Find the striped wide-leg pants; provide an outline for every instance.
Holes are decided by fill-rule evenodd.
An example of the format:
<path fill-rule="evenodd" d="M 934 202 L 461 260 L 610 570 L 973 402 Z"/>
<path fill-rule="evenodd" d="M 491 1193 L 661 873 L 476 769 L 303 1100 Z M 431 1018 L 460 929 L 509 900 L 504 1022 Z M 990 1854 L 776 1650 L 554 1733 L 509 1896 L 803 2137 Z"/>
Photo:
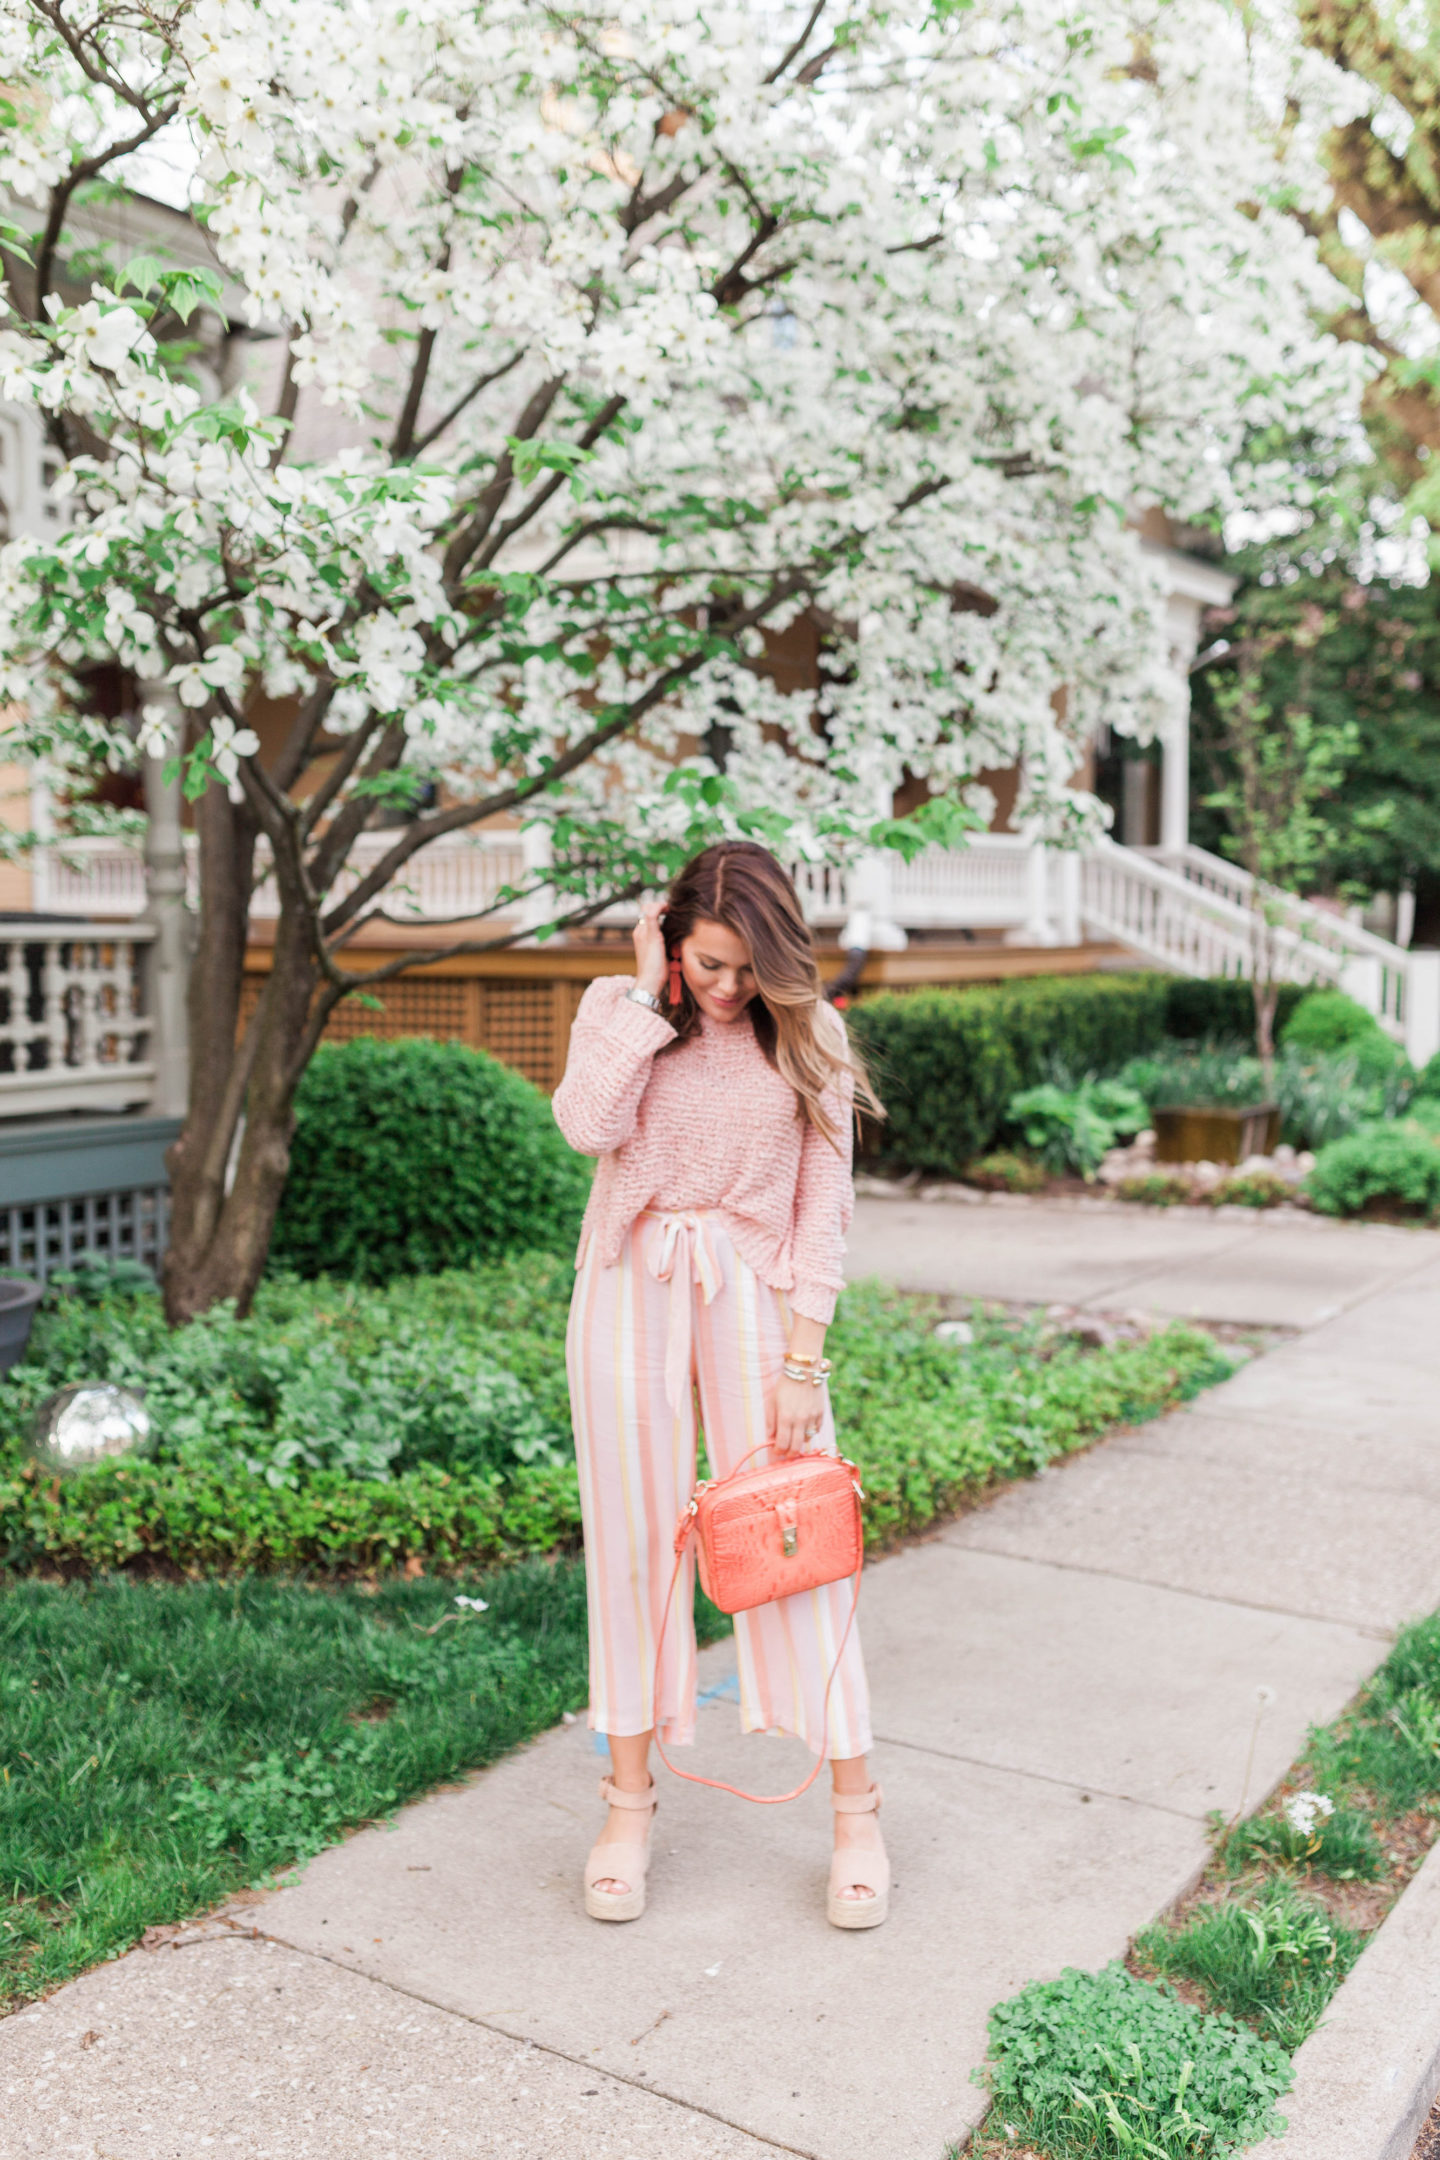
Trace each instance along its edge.
<path fill-rule="evenodd" d="M 739 1256 L 717 1215 L 645 1213 L 631 1228 L 616 1264 L 604 1268 L 590 1250 L 578 1271 L 566 1341 L 584 1530 L 590 1647 L 590 1726 L 603 1734 L 638 1735 L 657 1725 L 666 1744 L 693 1740 L 696 1714 L 696 1653 L 692 1614 L 694 1547 L 687 1552 L 666 1629 L 657 1707 L 654 1674 L 656 1644 L 674 1563 L 673 1538 L 696 1475 L 697 1405 L 712 1473 L 724 1477 L 766 1439 L 766 1408 L 780 1375 L 790 1327 L 789 1304 Z M 850 1629 L 829 1699 L 827 1732 L 822 1730 L 826 1686 L 851 1613 L 853 1590 L 849 1579 L 735 1615 L 742 1727 L 797 1734 L 813 1751 L 844 1759 L 870 1750 L 868 1697 L 857 1626 Z M 827 1394 L 817 1448 L 837 1448 Z"/>

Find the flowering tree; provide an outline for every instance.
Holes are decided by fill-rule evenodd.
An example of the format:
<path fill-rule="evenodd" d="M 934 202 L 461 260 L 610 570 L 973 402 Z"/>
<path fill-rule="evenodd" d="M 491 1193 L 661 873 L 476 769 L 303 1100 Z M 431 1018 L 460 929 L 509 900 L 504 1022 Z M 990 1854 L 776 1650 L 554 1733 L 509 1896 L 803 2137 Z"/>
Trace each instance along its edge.
<path fill-rule="evenodd" d="M 1435 345 L 1440 308 L 1440 70 L 1432 17 L 1382 0 L 1296 0 L 1295 14 L 1304 56 L 1318 55 L 1328 66 L 1295 67 L 1289 120 L 1322 184 L 1299 185 L 1293 206 L 1344 291 L 1329 320 L 1335 335 L 1362 348 L 1374 361 L 1365 407 L 1378 450 L 1408 493 L 1409 507 L 1440 531 L 1440 362 Z"/>
<path fill-rule="evenodd" d="M 1063 833 L 1098 813 L 1067 784 L 1096 717 L 1139 735 L 1164 727 L 1177 695 L 1129 510 L 1153 500 L 1186 517 L 1220 513 L 1259 483 L 1232 461 L 1240 437 L 1315 395 L 1302 355 L 1314 269 L 1266 198 L 1243 93 L 1246 49 L 1220 0 L 934 2 L 929 15 L 809 0 L 698 10 L 686 0 L 181 0 L 0 0 L 0 179 L 13 204 L 0 394 L 35 410 L 61 454 L 76 516 L 60 538 L 14 541 L 0 558 L 0 693 L 24 704 L 23 746 L 54 764 L 136 752 L 86 710 L 72 671 L 107 659 L 150 686 L 138 747 L 181 761 L 201 845 L 190 1112 L 174 1154 L 169 1309 L 178 1318 L 254 1289 L 285 1174 L 295 1086 L 336 1002 L 399 968 L 363 969 L 347 951 L 421 848 L 508 813 L 540 834 L 534 885 L 554 924 L 584 920 L 721 831 L 749 830 L 800 857 L 939 831 L 976 771 L 1022 761 L 1022 812 Z M 225 296 L 220 277 L 83 249 L 75 228 L 94 189 L 127 182 L 160 149 L 193 176 L 193 203 L 247 322 L 270 340 L 222 396 L 186 362 L 185 324 Z M 236 1048 L 247 907 L 260 874 L 280 895 L 273 972 Z M 807 610 L 826 638 L 821 684 L 783 695 L 765 641 Z M 880 816 L 905 769 L 929 778 L 940 804 L 907 829 Z M 284 746 L 263 759 L 251 721 L 262 694 L 291 713 Z M 387 852 L 357 877 L 351 851 L 380 809 L 393 829 Z"/>

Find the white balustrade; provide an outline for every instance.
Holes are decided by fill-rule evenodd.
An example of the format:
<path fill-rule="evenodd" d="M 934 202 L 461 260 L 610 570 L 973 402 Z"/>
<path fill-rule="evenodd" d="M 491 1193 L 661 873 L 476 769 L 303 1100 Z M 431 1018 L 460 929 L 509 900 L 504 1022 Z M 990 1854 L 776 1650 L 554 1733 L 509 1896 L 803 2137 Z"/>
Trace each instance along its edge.
<path fill-rule="evenodd" d="M 459 919 L 488 912 L 502 887 L 524 883 L 526 867 L 522 836 L 517 830 L 497 833 L 446 836 L 423 849 L 387 887 L 380 904 L 396 919 L 434 920 Z M 36 849 L 33 864 L 36 910 L 47 917 L 130 918 L 142 913 L 146 898 L 142 849 L 109 840 L 80 839 Z M 390 850 L 397 833 L 381 830 L 361 834 L 334 892 L 341 897 Z M 264 874 L 266 851 L 263 842 L 256 854 L 261 878 L 252 902 L 252 917 L 274 920 L 280 907 L 273 879 Z M 196 904 L 198 891 L 195 835 L 185 841 L 191 906 Z"/>
<path fill-rule="evenodd" d="M 25 1116 L 82 1109 L 121 1111 L 150 1100 L 156 1070 L 148 1058 L 150 1023 L 144 1008 L 143 956 L 156 933 L 151 925 L 110 926 L 34 918 L 22 922 L 0 921 L 0 1116 Z"/>
<path fill-rule="evenodd" d="M 522 833 L 508 830 L 499 833 L 445 835 L 419 851 L 384 890 L 379 903 L 388 918 L 401 922 L 461 920 L 489 913 L 504 887 L 523 887 L 528 874 Z M 395 829 L 360 834 L 332 891 L 334 901 L 343 898 L 389 851 L 399 835 Z M 253 919 L 275 919 L 280 909 L 274 879 L 267 876 L 258 886 L 250 907 Z"/>
<path fill-rule="evenodd" d="M 1195 847 L 1169 854 L 1120 847 L 1106 840 L 1086 854 L 1082 863 L 1082 908 L 1087 928 L 1129 945 L 1159 966 L 1198 976 L 1251 976 L 1259 940 L 1268 944 L 1271 967 L 1280 980 L 1334 985 L 1364 1005 L 1419 1065 L 1440 1049 L 1440 953 L 1416 952 L 1388 942 L 1332 910 L 1270 886 L 1257 887 L 1249 874 Z"/>

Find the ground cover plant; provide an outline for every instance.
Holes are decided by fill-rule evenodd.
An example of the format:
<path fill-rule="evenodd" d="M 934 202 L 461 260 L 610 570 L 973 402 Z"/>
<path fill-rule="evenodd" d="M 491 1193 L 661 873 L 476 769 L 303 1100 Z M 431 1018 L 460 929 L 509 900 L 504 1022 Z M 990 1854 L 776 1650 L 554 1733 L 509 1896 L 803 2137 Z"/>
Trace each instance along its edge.
<path fill-rule="evenodd" d="M 1276 2104 L 1293 2080 L 1285 2051 L 1224 2014 L 1202 2014 L 1168 1989 L 1137 1980 L 1118 1962 L 1093 1975 L 1068 1969 L 1055 1981 L 1033 1984 L 991 2013 L 989 2051 L 983 2077 L 995 2100 L 975 2146 L 978 2155 L 997 2156 L 1021 2143 L 1055 2160 L 1102 2160 L 1105 2155 L 1146 2155 L 1148 2160 L 1222 2160 L 1282 2127 Z"/>
<path fill-rule="evenodd" d="M 25 1362 L 0 1383 L 0 1558 L 6 1566 L 371 1569 L 413 1562 L 455 1568 L 578 1543 L 579 1506 L 564 1378 L 564 1329 L 573 1271 L 556 1254 L 537 1253 L 377 1288 L 331 1282 L 262 1284 L 251 1319 L 223 1307 L 171 1333 L 152 1291 L 47 1297 Z M 1039 1345 L 1037 1328 L 1007 1316 L 982 1317 L 963 1352 L 934 1338 L 939 1305 L 862 1284 L 845 1293 L 831 1339 L 837 1423 L 866 1477 L 871 1545 L 916 1530 L 997 1478 L 1029 1474 L 1117 1423 L 1156 1414 L 1227 1373 L 1230 1363 L 1210 1337 L 1182 1325 L 1089 1352 L 1072 1338 Z M 85 1376 L 142 1388 L 161 1439 L 156 1459 L 105 1465 L 63 1481 L 37 1475 L 24 1456 L 25 1430 L 37 1404 L 58 1385 Z"/>
<path fill-rule="evenodd" d="M 1232 2097 L 1273 2107 L 1290 2081 L 1287 2057 L 1315 2028 L 1340 1982 L 1440 1834 L 1440 1617 L 1439 1613 L 1404 1630 L 1383 1665 L 1339 1720 L 1310 1734 L 1305 1754 L 1255 1815 L 1232 1823 L 1215 1818 L 1213 1858 L 1197 1888 L 1137 1938 L 1127 1965 L 1030 1986 L 994 2012 L 985 2079 L 996 2098 L 974 2148 L 986 2160 L 1020 2148 L 1051 2160 L 1134 2160 L 1141 2154 L 1196 2160 L 1232 2153 L 1265 2133 L 1264 2127 L 1202 2129 L 1208 2065 L 1234 2046 Z M 1172 2095 L 1186 2059 L 1194 2064 L 1178 2104 Z"/>

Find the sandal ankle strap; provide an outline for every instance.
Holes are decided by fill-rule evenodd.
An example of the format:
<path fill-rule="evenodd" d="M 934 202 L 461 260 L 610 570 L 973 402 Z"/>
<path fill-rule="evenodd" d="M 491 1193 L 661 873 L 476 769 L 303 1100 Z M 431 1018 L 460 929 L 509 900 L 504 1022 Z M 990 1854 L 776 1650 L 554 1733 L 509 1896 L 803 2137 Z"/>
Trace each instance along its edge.
<path fill-rule="evenodd" d="M 648 1790 L 640 1794 L 623 1790 L 615 1786 L 609 1777 L 602 1777 L 599 1783 L 600 1796 L 610 1805 L 623 1809 L 651 1811 L 657 1806 L 657 1796 L 653 1778 Z"/>
<path fill-rule="evenodd" d="M 878 1812 L 883 1797 L 880 1785 L 876 1781 L 865 1794 L 832 1793 L 832 1806 L 837 1813 L 856 1814 Z"/>

